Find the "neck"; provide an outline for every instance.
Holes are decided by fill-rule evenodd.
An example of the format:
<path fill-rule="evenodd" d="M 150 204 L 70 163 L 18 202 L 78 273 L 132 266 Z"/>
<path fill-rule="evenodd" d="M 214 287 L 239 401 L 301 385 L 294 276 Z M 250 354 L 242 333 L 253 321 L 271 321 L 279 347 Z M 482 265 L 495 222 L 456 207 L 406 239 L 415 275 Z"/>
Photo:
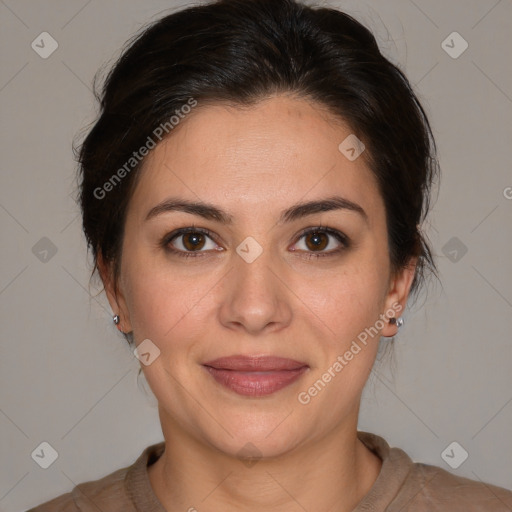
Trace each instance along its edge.
<path fill-rule="evenodd" d="M 296 511 L 300 508 L 307 510 L 328 510 L 332 512 L 348 512 L 353 510 L 372 486 L 380 471 L 382 461 L 357 438 L 357 421 L 348 427 L 336 429 L 321 439 L 302 444 L 289 452 L 276 457 L 244 461 L 226 454 L 191 436 L 176 425 L 161 417 L 165 441 L 165 451 L 157 461 L 148 468 L 150 483 L 157 497 L 168 512 L 207 509 L 212 512 L 231 510 L 281 512 Z"/>

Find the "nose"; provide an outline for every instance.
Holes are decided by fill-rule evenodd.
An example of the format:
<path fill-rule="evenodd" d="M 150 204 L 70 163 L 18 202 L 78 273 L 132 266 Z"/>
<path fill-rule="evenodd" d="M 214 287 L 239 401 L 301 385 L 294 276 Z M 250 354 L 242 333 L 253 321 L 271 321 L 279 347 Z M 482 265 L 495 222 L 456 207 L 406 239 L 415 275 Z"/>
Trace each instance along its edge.
<path fill-rule="evenodd" d="M 221 324 L 230 329 L 236 329 L 254 335 L 281 330 L 290 324 L 292 316 L 291 302 L 293 294 L 286 285 L 286 266 L 284 262 L 280 262 L 269 250 L 264 250 L 254 261 L 246 260 L 237 253 L 233 253 L 233 267 L 227 277 L 227 282 L 224 287 L 221 306 L 219 311 Z"/>

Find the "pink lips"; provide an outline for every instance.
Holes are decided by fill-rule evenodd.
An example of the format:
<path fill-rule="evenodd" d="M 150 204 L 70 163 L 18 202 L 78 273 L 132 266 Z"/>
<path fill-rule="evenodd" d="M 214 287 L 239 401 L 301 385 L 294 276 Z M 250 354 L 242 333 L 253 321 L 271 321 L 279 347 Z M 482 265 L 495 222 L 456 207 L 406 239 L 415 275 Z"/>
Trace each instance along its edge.
<path fill-rule="evenodd" d="M 220 358 L 202 364 L 217 382 L 241 395 L 258 397 L 271 394 L 293 383 L 309 368 L 307 364 L 286 358 L 267 356 L 233 356 Z"/>

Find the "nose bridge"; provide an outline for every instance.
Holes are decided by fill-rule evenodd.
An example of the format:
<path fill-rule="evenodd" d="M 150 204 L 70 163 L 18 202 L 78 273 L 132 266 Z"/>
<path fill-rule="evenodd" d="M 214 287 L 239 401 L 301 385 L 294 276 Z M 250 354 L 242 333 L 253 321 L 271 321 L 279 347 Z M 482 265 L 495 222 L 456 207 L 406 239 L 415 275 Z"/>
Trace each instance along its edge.
<path fill-rule="evenodd" d="M 271 248 L 267 245 L 260 244 L 254 237 L 246 237 L 239 245 L 236 249 L 236 256 L 233 257 L 234 271 L 236 285 L 236 293 L 242 295 L 246 294 L 250 297 L 257 299 L 270 299 L 276 291 L 274 285 L 277 260 Z"/>

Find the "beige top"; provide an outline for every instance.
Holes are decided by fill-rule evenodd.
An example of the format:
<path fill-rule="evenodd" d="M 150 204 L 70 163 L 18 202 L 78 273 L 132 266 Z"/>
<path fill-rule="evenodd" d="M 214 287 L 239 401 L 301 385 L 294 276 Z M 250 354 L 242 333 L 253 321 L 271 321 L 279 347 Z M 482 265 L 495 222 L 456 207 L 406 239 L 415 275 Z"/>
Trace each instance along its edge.
<path fill-rule="evenodd" d="M 353 512 L 503 512 L 512 512 L 512 492 L 502 488 L 454 475 L 439 467 L 413 462 L 405 452 L 398 448 L 391 448 L 383 438 L 367 432 L 358 432 L 358 437 L 364 444 L 381 458 L 383 462 L 379 475 L 371 489 L 363 498 Z M 26 512 L 167 512 L 154 493 L 150 484 L 147 467 L 156 461 L 164 450 L 164 441 L 146 448 L 133 465 L 118 470 L 100 479 L 79 484 L 71 491 Z"/>

